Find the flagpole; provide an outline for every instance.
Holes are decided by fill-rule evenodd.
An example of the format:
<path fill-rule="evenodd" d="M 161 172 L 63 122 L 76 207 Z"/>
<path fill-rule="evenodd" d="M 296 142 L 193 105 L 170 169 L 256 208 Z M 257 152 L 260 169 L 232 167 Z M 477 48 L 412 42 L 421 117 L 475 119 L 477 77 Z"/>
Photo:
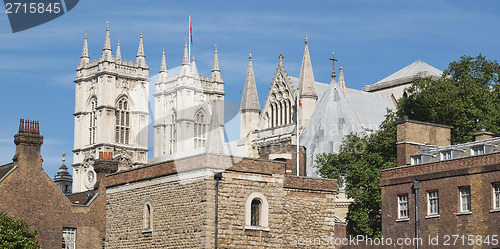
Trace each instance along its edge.
<path fill-rule="evenodd" d="M 191 16 L 189 13 L 189 17 L 188 32 L 189 30 L 188 34 L 189 32 L 188 40 L 189 38 L 188 45 L 189 43 L 188 48 L 188 52 L 189 62 L 191 59 L 190 53 L 191 41 L 191 34 L 192 36 L 191 31 Z"/>
<path fill-rule="evenodd" d="M 296 122 L 296 137 L 297 135 L 296 142 L 297 142 L 296 147 L 296 156 L 297 154 L 296 163 L 296 175 L 299 176 L 299 163 L 300 159 L 299 150 L 300 143 L 299 142 L 299 119 L 300 97 L 300 93 L 298 88 L 297 90 L 297 98 L 296 102 L 297 109 L 296 107 L 297 112 L 296 115 L 297 119 Z"/>

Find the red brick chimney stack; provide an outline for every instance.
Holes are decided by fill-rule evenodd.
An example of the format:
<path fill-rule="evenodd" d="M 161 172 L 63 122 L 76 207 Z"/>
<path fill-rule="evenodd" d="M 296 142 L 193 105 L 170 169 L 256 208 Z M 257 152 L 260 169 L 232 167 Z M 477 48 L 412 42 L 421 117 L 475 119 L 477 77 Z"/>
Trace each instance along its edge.
<path fill-rule="evenodd" d="M 24 161 L 24 165 L 34 165 L 41 167 L 42 162 L 41 151 L 41 146 L 43 143 L 43 137 L 39 133 L 39 121 L 28 120 L 20 119 L 19 131 L 14 137 L 14 142 L 16 145 L 16 153 L 12 161 Z"/>

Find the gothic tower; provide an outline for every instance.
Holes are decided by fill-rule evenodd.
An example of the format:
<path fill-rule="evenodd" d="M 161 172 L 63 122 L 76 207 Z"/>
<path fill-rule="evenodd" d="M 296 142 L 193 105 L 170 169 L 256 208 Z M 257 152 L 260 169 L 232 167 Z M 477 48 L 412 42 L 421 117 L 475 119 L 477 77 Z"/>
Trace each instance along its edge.
<path fill-rule="evenodd" d="M 135 62 L 122 60 L 119 40 L 115 57 L 113 56 L 110 42 L 109 23 L 106 30 L 105 43 L 101 57 L 95 61 L 90 62 L 87 40 L 87 34 L 85 34 L 83 50 L 80 63 L 77 69 L 76 86 L 74 147 L 73 192 L 81 192 L 93 188 L 92 184 L 88 185 L 87 174 L 92 175 L 92 158 L 119 159 L 121 170 L 147 163 L 147 133 L 148 111 L 149 68 L 146 63 L 143 44 L 143 34 L 140 34 L 139 46 Z"/>
<path fill-rule="evenodd" d="M 240 110 L 241 114 L 240 129 L 240 136 L 241 138 L 245 137 L 252 131 L 258 128 L 258 124 L 260 111 L 260 107 L 256 84 L 255 79 L 252 62 L 252 54 L 250 51 L 249 61 L 246 79 L 241 101 Z"/>
<path fill-rule="evenodd" d="M 211 77 L 198 74 L 194 58 L 190 61 L 188 56 L 187 43 L 185 43 L 183 60 L 181 66 L 180 72 L 174 76 L 167 73 L 165 54 L 163 54 L 160 72 L 154 93 L 155 103 L 154 138 L 154 157 L 157 158 L 183 152 L 187 152 L 205 148 L 210 127 L 210 122 L 214 103 L 218 101 L 222 102 L 224 99 L 224 83 L 222 79 L 219 67 L 217 51 L 217 46 L 215 52 L 212 73 Z M 218 117 L 223 118 L 223 110 L 220 110 Z"/>
<path fill-rule="evenodd" d="M 303 130 L 316 107 L 316 104 L 318 97 L 316 89 L 312 65 L 309 53 L 307 36 L 305 42 L 305 46 L 301 69 L 298 84 L 298 89 L 302 106 L 299 110 L 299 130 Z"/>

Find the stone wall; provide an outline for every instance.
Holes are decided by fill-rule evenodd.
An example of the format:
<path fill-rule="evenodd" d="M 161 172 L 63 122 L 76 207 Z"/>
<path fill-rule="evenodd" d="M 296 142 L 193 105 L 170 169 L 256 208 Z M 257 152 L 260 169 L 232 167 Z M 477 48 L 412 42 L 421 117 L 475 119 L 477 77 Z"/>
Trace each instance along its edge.
<path fill-rule="evenodd" d="M 214 195 L 208 194 L 213 188 L 213 178 L 203 174 L 203 171 L 199 171 L 189 180 L 182 180 L 176 175 L 157 178 L 149 181 L 133 183 L 128 185 L 108 188 L 107 195 L 106 228 L 107 248 L 209 248 L 212 236 L 208 231 L 209 225 L 213 223 L 213 217 L 209 215 L 214 208 Z M 151 203 L 153 221 L 152 226 L 152 231 L 144 231 L 144 206 L 147 202 Z"/>

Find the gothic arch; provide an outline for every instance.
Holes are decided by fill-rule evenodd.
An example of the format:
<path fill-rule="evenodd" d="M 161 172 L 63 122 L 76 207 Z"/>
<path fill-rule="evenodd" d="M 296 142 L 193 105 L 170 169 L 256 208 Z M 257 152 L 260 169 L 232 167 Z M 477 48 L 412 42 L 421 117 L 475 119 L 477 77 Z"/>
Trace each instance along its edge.
<path fill-rule="evenodd" d="M 126 94 L 122 93 L 123 94 L 118 95 L 116 99 L 115 100 L 115 107 L 121 99 L 124 98 L 128 101 L 129 106 L 131 107 L 135 106 L 135 104 L 130 96 Z"/>

